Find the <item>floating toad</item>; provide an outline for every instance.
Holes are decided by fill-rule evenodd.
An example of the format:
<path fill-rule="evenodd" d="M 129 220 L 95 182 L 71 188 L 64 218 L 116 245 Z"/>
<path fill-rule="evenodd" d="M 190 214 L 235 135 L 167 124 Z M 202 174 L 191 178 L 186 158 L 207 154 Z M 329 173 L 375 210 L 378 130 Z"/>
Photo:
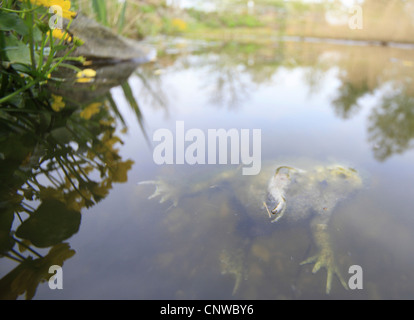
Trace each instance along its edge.
<path fill-rule="evenodd" d="M 353 192 L 362 187 L 362 180 L 358 172 L 354 169 L 338 165 L 325 167 L 319 166 L 306 171 L 299 169 L 284 166 L 277 169 L 275 174 L 270 180 L 268 187 L 267 199 L 264 205 L 270 218 L 276 217 L 271 222 L 278 222 L 288 211 L 292 219 L 300 219 L 312 214 L 311 227 L 314 241 L 318 250 L 317 254 L 305 260 L 300 264 L 314 263 L 313 274 L 323 267 L 327 269 L 327 275 L 326 292 L 330 294 L 333 275 L 336 274 L 344 287 L 347 288 L 347 284 L 341 275 L 337 266 L 328 231 L 328 223 L 335 208 L 339 202 L 348 198 Z"/>
<path fill-rule="evenodd" d="M 363 185 L 361 177 L 355 169 L 336 164 L 331 166 L 313 165 L 305 166 L 306 170 L 290 166 L 273 166 L 270 176 L 268 170 L 262 170 L 261 174 L 254 177 L 250 176 L 242 177 L 240 171 L 224 172 L 217 175 L 212 178 L 199 181 L 195 184 L 188 183 L 182 179 L 183 187 L 163 180 L 141 182 L 141 184 L 152 184 L 156 186 L 155 192 L 149 198 L 160 196 L 161 202 L 172 201 L 173 206 L 177 206 L 183 195 L 189 196 L 218 186 L 222 181 L 226 181 L 225 187 L 233 189 L 234 193 L 249 212 L 254 213 L 254 219 L 250 218 L 249 222 L 253 222 L 259 217 L 258 212 L 265 213 L 273 224 L 283 219 L 299 220 L 309 217 L 314 242 L 318 252 L 301 263 L 301 265 L 314 263 L 313 274 L 322 268 L 327 270 L 326 293 L 329 294 L 332 286 L 333 276 L 337 276 L 343 287 L 347 289 L 347 285 L 338 268 L 330 238 L 329 229 L 329 222 L 334 210 L 340 202 L 347 199 Z M 226 253 L 220 257 L 223 273 L 233 274 L 236 282 L 233 293 L 239 288 L 242 277 L 242 262 L 239 254 L 233 255 Z M 266 216 L 262 214 L 260 219 Z"/>

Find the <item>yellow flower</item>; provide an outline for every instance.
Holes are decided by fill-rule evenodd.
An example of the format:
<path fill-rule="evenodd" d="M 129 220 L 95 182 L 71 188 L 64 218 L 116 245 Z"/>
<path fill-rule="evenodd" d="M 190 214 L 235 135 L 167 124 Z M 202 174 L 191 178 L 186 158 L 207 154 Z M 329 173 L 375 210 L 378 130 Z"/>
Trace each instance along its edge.
<path fill-rule="evenodd" d="M 86 107 L 80 114 L 81 117 L 87 120 L 88 120 L 94 115 L 100 112 L 100 108 L 102 105 L 102 103 L 98 102 L 95 103 L 93 103 Z"/>
<path fill-rule="evenodd" d="M 62 17 L 68 19 L 72 19 L 76 17 L 77 13 L 72 11 L 70 11 L 71 5 L 71 4 L 70 0 L 30 0 L 30 2 L 36 5 L 39 5 L 44 6 L 49 8 L 53 6 L 59 6 L 62 10 Z M 57 12 L 58 14 L 61 12 Z"/>
<path fill-rule="evenodd" d="M 80 78 L 75 81 L 78 83 L 88 83 L 93 82 L 94 79 L 92 78 Z"/>
<path fill-rule="evenodd" d="M 88 83 L 94 81 L 94 79 L 96 75 L 96 71 L 92 69 L 85 69 L 82 71 L 78 72 L 76 76 L 77 78 L 76 82 L 81 83 Z"/>
<path fill-rule="evenodd" d="M 59 39 L 65 38 L 63 39 L 70 42 L 72 41 L 72 38 L 68 33 L 64 32 L 60 29 L 53 29 L 52 34 L 53 37 Z"/>
<path fill-rule="evenodd" d="M 92 69 L 84 69 L 84 70 L 78 73 L 78 77 L 95 77 L 96 75 L 96 71 Z"/>
<path fill-rule="evenodd" d="M 181 19 L 177 18 L 174 18 L 171 23 L 173 24 L 171 25 L 180 31 L 185 31 L 187 28 L 187 23 Z"/>
<path fill-rule="evenodd" d="M 65 107 L 65 103 L 63 101 L 63 97 L 52 94 L 53 101 L 51 107 L 55 112 L 59 112 Z"/>

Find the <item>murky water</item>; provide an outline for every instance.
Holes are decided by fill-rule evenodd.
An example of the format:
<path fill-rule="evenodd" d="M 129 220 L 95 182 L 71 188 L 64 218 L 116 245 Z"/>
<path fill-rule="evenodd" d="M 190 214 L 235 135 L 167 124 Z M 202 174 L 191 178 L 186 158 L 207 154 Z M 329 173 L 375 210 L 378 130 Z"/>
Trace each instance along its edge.
<path fill-rule="evenodd" d="M 114 129 L 124 144 L 116 146 L 120 157 L 116 179 L 99 184 L 102 201 L 88 208 L 83 207 L 79 230 L 69 238 L 61 237 L 75 252 L 63 263 L 63 290 L 52 290 L 44 283 L 39 285 L 34 298 L 93 299 L 343 299 L 405 299 L 414 297 L 414 216 L 412 211 L 414 194 L 413 146 L 414 132 L 414 61 L 412 51 L 395 48 L 292 42 L 270 42 L 265 45 L 176 41 L 165 47 L 156 63 L 140 67 L 129 79 L 129 86 L 139 106 L 147 140 L 122 88 L 111 89 L 112 96 L 124 117 L 128 131 L 121 131 L 122 125 Z M 153 151 L 158 142 L 153 142 L 153 133 L 160 129 L 168 129 L 175 135 L 177 121 L 184 121 L 185 130 L 196 128 L 207 134 L 209 129 L 261 129 L 262 137 L 261 159 L 263 171 L 277 164 L 339 163 L 355 168 L 364 180 L 364 187 L 334 209 L 329 229 L 340 272 L 347 281 L 353 275 L 348 272 L 350 266 L 357 265 L 363 269 L 362 289 L 345 290 L 334 275 L 331 294 L 325 294 L 326 280 L 325 268 L 313 275 L 312 266 L 299 264 L 316 251 L 308 218 L 293 223 L 282 220 L 272 225 L 264 209 L 248 199 L 248 186 L 255 183 L 255 176 L 242 176 L 237 165 L 158 165 L 154 163 Z M 148 199 L 156 187 L 137 183 L 161 178 L 169 183 L 173 196 L 160 204 L 161 197 Z M 2 278 L 19 264 L 2 257 L 0 272 Z"/>

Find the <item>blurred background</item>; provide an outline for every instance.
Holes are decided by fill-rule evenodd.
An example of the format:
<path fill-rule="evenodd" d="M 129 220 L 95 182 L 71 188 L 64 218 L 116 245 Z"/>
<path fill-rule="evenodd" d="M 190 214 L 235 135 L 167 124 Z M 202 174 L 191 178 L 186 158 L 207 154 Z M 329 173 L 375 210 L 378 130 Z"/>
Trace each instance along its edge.
<path fill-rule="evenodd" d="M 160 34 L 173 34 L 182 33 L 187 36 L 217 38 L 240 36 L 259 36 L 279 35 L 309 37 L 318 37 L 357 40 L 365 40 L 391 42 L 414 42 L 414 1 L 404 0 L 304 0 L 300 1 L 278 0 L 165 0 L 128 0 L 124 1 L 116 0 L 101 1 L 97 0 L 78 0 L 73 3 L 87 13 L 93 13 L 98 20 L 111 27 L 131 37 L 138 38 Z M 352 16 L 363 14 L 363 24 L 361 29 L 350 32 L 349 23 Z"/>

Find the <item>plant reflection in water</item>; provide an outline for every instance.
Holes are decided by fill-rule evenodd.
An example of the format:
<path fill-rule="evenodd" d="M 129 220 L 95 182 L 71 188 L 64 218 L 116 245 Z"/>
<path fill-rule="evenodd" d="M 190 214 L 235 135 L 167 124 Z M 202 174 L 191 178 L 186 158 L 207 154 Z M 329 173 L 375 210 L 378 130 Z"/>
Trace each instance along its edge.
<path fill-rule="evenodd" d="M 93 83 L 79 83 L 50 89 L 54 93 L 56 105 L 48 112 L 10 112 L 10 108 L 4 107 L 0 115 L 1 124 L 0 157 L 0 172 L 2 183 L 0 187 L 0 256 L 15 260 L 19 265 L 0 280 L 0 299 L 15 299 L 24 294 L 27 300 L 33 298 L 39 284 L 51 278 L 48 272 L 50 265 L 62 266 L 65 261 L 73 256 L 75 252 L 66 241 L 79 231 L 82 209 L 92 207 L 107 196 L 115 183 L 126 183 L 127 175 L 134 161 L 122 159 L 117 146 L 123 143 L 117 134 L 117 120 L 124 124 L 123 132 L 127 130 L 124 120 L 109 90 L 114 86 L 121 85 L 127 101 L 137 117 L 137 121 L 145 134 L 142 115 L 127 80 L 131 73 L 138 67 L 134 64 L 125 63 L 116 65 L 103 66 L 98 69 L 97 76 Z M 50 249 L 46 254 L 41 254 L 45 249 Z M 34 104 L 43 102 L 34 99 Z"/>

